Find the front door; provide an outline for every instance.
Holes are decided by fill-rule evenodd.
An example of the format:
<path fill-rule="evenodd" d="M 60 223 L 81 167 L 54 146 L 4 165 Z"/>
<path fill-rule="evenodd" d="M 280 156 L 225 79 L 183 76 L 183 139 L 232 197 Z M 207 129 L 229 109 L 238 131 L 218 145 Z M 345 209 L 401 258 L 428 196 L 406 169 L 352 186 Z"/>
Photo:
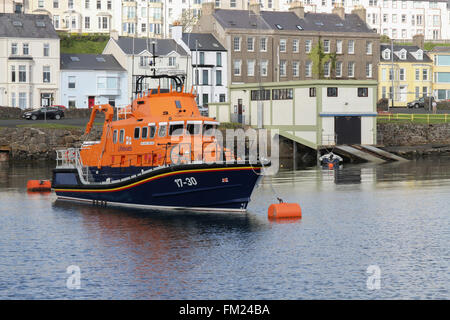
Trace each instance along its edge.
<path fill-rule="evenodd" d="M 243 123 L 243 108 L 242 99 L 238 99 L 238 105 L 237 109 L 238 117 L 238 123 Z"/>
<path fill-rule="evenodd" d="M 53 99 L 53 94 L 51 93 L 41 93 L 41 106 L 45 107 L 48 106 L 52 105 Z"/>
<path fill-rule="evenodd" d="M 335 119 L 335 133 L 338 145 L 347 144 L 361 144 L 361 116 L 336 116 Z"/>
<path fill-rule="evenodd" d="M 88 99 L 88 107 L 91 108 L 95 105 L 95 97 L 93 96 L 89 96 Z"/>

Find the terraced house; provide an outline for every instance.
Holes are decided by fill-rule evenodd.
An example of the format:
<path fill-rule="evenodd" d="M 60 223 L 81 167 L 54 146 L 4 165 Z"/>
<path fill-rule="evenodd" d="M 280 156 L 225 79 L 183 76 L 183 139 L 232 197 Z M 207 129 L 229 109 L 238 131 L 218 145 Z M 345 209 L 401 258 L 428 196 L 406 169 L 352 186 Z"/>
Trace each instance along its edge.
<path fill-rule="evenodd" d="M 0 71 L 0 105 L 6 106 L 19 107 L 23 109 L 59 103 L 59 88 L 60 40 L 48 16 L 44 15 L 13 14 L 0 14 Z"/>
<path fill-rule="evenodd" d="M 438 100 L 450 100 L 450 47 L 437 46 L 431 51 L 429 53 L 433 61 L 433 93 L 434 97 Z"/>
<path fill-rule="evenodd" d="M 433 65 L 432 60 L 428 54 L 420 46 L 414 45 L 396 45 L 382 44 L 380 50 L 379 79 L 378 98 L 384 98 L 391 99 L 393 93 L 394 101 L 394 106 L 406 106 L 407 103 L 421 97 L 430 95 L 432 88 L 432 69 Z"/>
<path fill-rule="evenodd" d="M 303 5 L 299 2 L 293 2 L 288 12 L 262 11 L 258 3 L 250 5 L 250 10 L 231 10 L 215 9 L 213 3 L 203 3 L 202 16 L 194 29 L 197 32 L 213 33 L 228 51 L 229 77 L 231 83 L 275 82 L 293 80 L 328 79 L 377 80 L 376 68 L 379 61 L 379 35 L 364 23 L 366 13 L 364 8 L 357 8 L 350 14 L 345 14 L 344 8 L 335 8 L 331 14 L 305 13 Z M 322 47 L 322 51 L 328 58 L 319 61 L 313 52 L 320 41 Z"/>

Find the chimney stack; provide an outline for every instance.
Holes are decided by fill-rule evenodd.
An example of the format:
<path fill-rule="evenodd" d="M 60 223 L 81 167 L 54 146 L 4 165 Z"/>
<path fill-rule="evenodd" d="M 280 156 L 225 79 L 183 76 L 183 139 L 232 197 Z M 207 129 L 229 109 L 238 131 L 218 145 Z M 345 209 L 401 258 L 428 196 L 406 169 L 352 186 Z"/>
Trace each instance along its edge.
<path fill-rule="evenodd" d="M 250 0 L 249 6 L 249 10 L 253 11 L 254 14 L 259 15 L 260 13 L 260 8 L 261 10 L 260 3 L 259 4 L 258 0 Z"/>
<path fill-rule="evenodd" d="M 203 3 L 202 4 L 202 10 L 201 8 L 202 15 L 212 15 L 215 11 L 215 6 L 214 2 L 205 2 Z"/>
<path fill-rule="evenodd" d="M 110 37 L 113 39 L 117 41 L 119 36 L 119 35 L 118 31 L 113 29 L 113 30 L 110 31 Z"/>
<path fill-rule="evenodd" d="M 299 1 L 293 1 L 289 9 L 290 12 L 294 12 L 298 17 L 300 19 L 304 19 L 304 13 L 305 15 L 303 4 Z"/>
<path fill-rule="evenodd" d="M 332 13 L 339 16 L 342 20 L 345 20 L 345 8 L 341 6 L 336 6 L 332 9 Z"/>
<path fill-rule="evenodd" d="M 366 9 L 362 6 L 355 6 L 351 13 L 354 14 L 358 15 L 363 22 L 366 22 Z"/>
<path fill-rule="evenodd" d="M 424 35 L 422 34 L 417 34 L 413 36 L 413 44 L 423 50 L 424 48 Z"/>

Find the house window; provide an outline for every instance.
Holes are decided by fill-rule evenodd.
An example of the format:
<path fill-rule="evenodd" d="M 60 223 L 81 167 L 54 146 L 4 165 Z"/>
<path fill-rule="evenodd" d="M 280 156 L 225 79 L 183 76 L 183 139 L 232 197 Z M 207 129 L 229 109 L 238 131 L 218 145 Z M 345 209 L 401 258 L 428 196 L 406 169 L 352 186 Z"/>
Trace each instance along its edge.
<path fill-rule="evenodd" d="M 338 95 L 338 88 L 336 87 L 327 87 L 327 96 L 330 97 L 337 97 Z"/>
<path fill-rule="evenodd" d="M 248 37 L 247 40 L 247 51 L 252 52 L 254 51 L 254 38 L 252 37 Z"/>
<path fill-rule="evenodd" d="M 12 107 L 16 107 L 16 95 L 13 91 L 11 94 L 11 105 Z"/>
<path fill-rule="evenodd" d="M 420 69 L 415 69 L 415 80 L 418 81 L 420 80 Z"/>
<path fill-rule="evenodd" d="M 416 86 L 415 89 L 415 97 L 417 100 L 420 96 L 420 87 Z"/>
<path fill-rule="evenodd" d="M 309 88 L 309 96 L 312 97 L 316 97 L 316 87 L 313 87 Z"/>
<path fill-rule="evenodd" d="M 16 82 L 16 73 L 15 66 L 11 66 L 11 82 Z"/>
<path fill-rule="evenodd" d="M 74 76 L 69 76 L 68 79 L 68 88 L 72 89 L 76 87 L 76 77 Z"/>
<path fill-rule="evenodd" d="M 348 40 L 348 54 L 354 54 L 355 44 L 354 40 Z"/>
<path fill-rule="evenodd" d="M 57 8 L 55 9 L 59 8 L 59 1 L 58 0 L 54 0 L 53 3 L 53 8 Z"/>
<path fill-rule="evenodd" d="M 323 41 L 324 53 L 330 53 L 330 40 L 325 40 Z"/>
<path fill-rule="evenodd" d="M 221 86 L 222 84 L 222 71 L 220 70 L 216 70 L 216 84 L 217 86 Z"/>
<path fill-rule="evenodd" d="M 24 65 L 20 65 L 19 68 L 19 82 L 26 82 L 26 66 Z"/>
<path fill-rule="evenodd" d="M 401 81 L 405 81 L 405 70 L 406 69 L 402 68 L 400 69 L 399 70 L 399 80 Z"/>
<path fill-rule="evenodd" d="M 286 52 L 286 39 L 280 39 L 280 46 L 279 48 L 280 52 Z"/>
<path fill-rule="evenodd" d="M 267 38 L 261 38 L 260 41 L 260 51 L 266 52 L 267 50 Z"/>
<path fill-rule="evenodd" d="M 312 75 L 312 62 L 310 61 L 306 61 L 305 68 L 305 77 L 311 77 Z"/>
<path fill-rule="evenodd" d="M 101 8 L 101 0 L 97 0 L 97 9 L 100 10 Z"/>
<path fill-rule="evenodd" d="M 209 83 L 209 74 L 208 70 L 203 70 L 202 73 L 202 84 L 204 85 L 208 85 Z"/>
<path fill-rule="evenodd" d="M 382 88 L 382 98 L 385 99 L 386 97 L 386 88 L 384 85 Z"/>
<path fill-rule="evenodd" d="M 247 60 L 247 76 L 254 76 L 255 64 L 255 60 Z"/>
<path fill-rule="evenodd" d="M 335 68 L 336 77 L 342 77 L 342 63 L 343 62 L 340 61 L 336 62 L 336 70 Z"/>
<path fill-rule="evenodd" d="M 112 8 L 112 2 L 113 1 L 109 0 L 107 2 L 107 10 L 111 10 Z"/>
<path fill-rule="evenodd" d="M 422 94 L 425 98 L 427 95 L 428 91 L 428 87 L 424 86 L 422 89 Z"/>
<path fill-rule="evenodd" d="M 233 74 L 236 76 L 240 76 L 241 74 L 241 60 L 234 60 L 233 67 Z"/>
<path fill-rule="evenodd" d="M 53 17 L 53 24 L 55 29 L 59 29 L 59 17 L 60 16 L 56 15 L 54 16 Z"/>
<path fill-rule="evenodd" d="M 366 53 L 367 55 L 371 55 L 372 53 L 372 41 L 367 41 L 366 44 Z"/>
<path fill-rule="evenodd" d="M 200 59 L 199 63 L 200 65 L 204 65 L 205 63 L 205 54 L 204 52 L 200 52 L 199 61 Z"/>
<path fill-rule="evenodd" d="M 262 76 L 266 77 L 268 74 L 268 60 L 261 60 L 260 66 L 260 70 L 261 76 Z"/>
<path fill-rule="evenodd" d="M 45 56 L 49 56 L 50 45 L 47 43 L 46 42 L 43 46 L 43 55 Z"/>
<path fill-rule="evenodd" d="M 328 61 L 324 63 L 324 77 L 330 77 L 330 61 Z"/>
<path fill-rule="evenodd" d="M 348 62 L 348 77 L 354 77 L 355 71 L 355 62 Z"/>
<path fill-rule="evenodd" d="M 293 42 L 293 47 L 292 51 L 296 53 L 299 52 L 299 41 L 298 39 L 294 39 Z"/>
<path fill-rule="evenodd" d="M 216 66 L 218 67 L 222 66 L 222 56 L 220 52 L 217 52 L 216 55 Z"/>
<path fill-rule="evenodd" d="M 305 43 L 305 51 L 306 53 L 310 53 L 312 48 L 312 40 L 306 40 Z"/>
<path fill-rule="evenodd" d="M 27 106 L 26 99 L 27 101 L 26 96 L 27 96 L 26 92 L 20 92 L 19 95 L 19 108 L 24 109 L 26 109 Z"/>
<path fill-rule="evenodd" d="M 29 55 L 29 45 L 28 43 L 24 43 L 23 46 L 23 55 Z"/>
<path fill-rule="evenodd" d="M 342 40 L 337 40 L 336 43 L 336 53 L 338 54 L 342 54 L 343 42 Z"/>
<path fill-rule="evenodd" d="M 293 77 L 298 77 L 299 75 L 299 61 L 293 61 L 292 64 L 292 73 Z"/>
<path fill-rule="evenodd" d="M 176 66 L 176 57 L 169 57 L 168 60 L 168 66 Z"/>
<path fill-rule="evenodd" d="M 366 78 L 372 78 L 372 63 L 366 63 Z"/>
<path fill-rule="evenodd" d="M 50 66 L 44 66 L 43 69 L 43 82 L 45 83 L 49 83 L 50 81 Z"/>
<path fill-rule="evenodd" d="M 234 37 L 233 41 L 233 45 L 234 51 L 240 51 L 240 37 Z"/>
<path fill-rule="evenodd" d="M 280 60 L 279 70 L 280 74 L 280 76 L 286 76 L 286 64 L 287 64 L 286 60 Z"/>
<path fill-rule="evenodd" d="M 90 5 L 90 1 L 89 0 L 85 0 L 85 8 L 88 9 L 89 9 Z"/>
<path fill-rule="evenodd" d="M 424 81 L 428 81 L 428 69 L 423 69 L 422 80 Z"/>
<path fill-rule="evenodd" d="M 362 88 L 358 88 L 357 91 L 358 97 L 368 97 L 368 88 L 364 88 L 364 87 Z"/>

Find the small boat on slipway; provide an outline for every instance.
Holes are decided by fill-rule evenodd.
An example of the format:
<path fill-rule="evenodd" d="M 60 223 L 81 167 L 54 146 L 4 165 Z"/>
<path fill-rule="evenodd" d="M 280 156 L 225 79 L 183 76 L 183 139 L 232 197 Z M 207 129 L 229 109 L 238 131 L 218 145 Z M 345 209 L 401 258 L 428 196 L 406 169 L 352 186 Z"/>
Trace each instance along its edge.
<path fill-rule="evenodd" d="M 181 79 L 174 76 L 167 76 L 179 84 L 176 89 L 163 90 L 155 89 L 139 93 L 136 99 L 114 117 L 114 108 L 109 105 L 95 105 L 86 128 L 86 134 L 90 132 L 97 112 L 104 112 L 105 116 L 102 135 L 100 141 L 86 141 L 79 149 L 71 148 L 57 151 L 57 165 L 53 172 L 52 187 L 59 199 L 87 202 L 103 206 L 114 205 L 153 209 L 179 209 L 199 211 L 246 211 L 253 190 L 260 176 L 262 163 L 251 164 L 247 161 L 238 161 L 233 152 L 224 148 L 216 141 L 214 133 L 219 124 L 215 119 L 202 116 L 198 109 L 193 92 L 184 92 Z M 174 142 L 175 138 L 182 142 Z"/>

